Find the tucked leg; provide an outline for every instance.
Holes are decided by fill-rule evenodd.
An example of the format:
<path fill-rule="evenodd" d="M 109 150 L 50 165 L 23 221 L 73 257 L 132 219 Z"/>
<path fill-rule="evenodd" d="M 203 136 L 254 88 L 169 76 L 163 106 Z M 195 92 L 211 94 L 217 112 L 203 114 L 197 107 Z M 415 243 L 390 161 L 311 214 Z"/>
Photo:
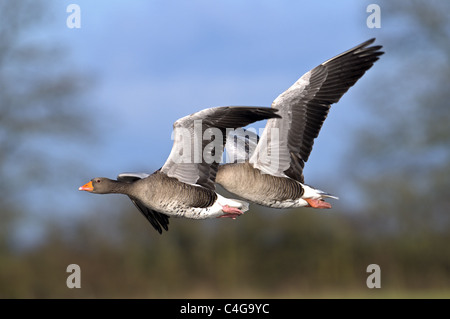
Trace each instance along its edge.
<path fill-rule="evenodd" d="M 307 201 L 310 207 L 322 209 L 328 209 L 332 207 L 331 204 L 322 200 L 307 198 L 305 198 L 305 201 Z"/>
<path fill-rule="evenodd" d="M 222 208 L 222 210 L 225 214 L 218 217 L 219 218 L 228 218 L 237 219 L 235 218 L 243 214 L 243 212 L 237 208 L 228 206 L 229 205 L 224 205 Z"/>

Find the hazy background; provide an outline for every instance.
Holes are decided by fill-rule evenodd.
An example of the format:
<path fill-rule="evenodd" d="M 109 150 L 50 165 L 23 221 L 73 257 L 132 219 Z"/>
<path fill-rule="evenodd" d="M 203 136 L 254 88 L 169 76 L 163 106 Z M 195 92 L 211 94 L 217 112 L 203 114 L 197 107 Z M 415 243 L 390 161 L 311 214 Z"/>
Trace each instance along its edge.
<path fill-rule="evenodd" d="M 449 196 L 450 115 L 448 110 L 450 74 L 450 5 L 445 1 L 376 2 L 381 6 L 381 29 L 369 29 L 366 24 L 368 1 L 318 1 L 314 4 L 306 1 L 1 1 L 0 4 L 0 298 L 185 298 L 192 297 L 211 298 L 410 297 L 450 297 Z M 125 196 L 87 194 L 76 189 L 95 176 L 114 177 L 122 171 L 154 171 L 161 166 L 170 152 L 172 124 L 176 119 L 207 107 L 229 105 L 268 105 L 303 74 L 322 62 L 374 36 L 386 53 L 331 110 L 304 171 L 307 183 L 341 197 L 328 212 L 310 209 L 270 210 L 253 205 L 250 211 L 236 220 L 223 219 L 203 221 L 170 219 L 170 231 L 159 236 Z M 366 266 L 375 263 L 381 267 L 381 289 L 366 288 Z M 66 7 L 73 2 L 81 7 L 81 29 L 68 29 Z M 68 289 L 66 267 L 73 262 L 81 267 L 81 289 Z"/>

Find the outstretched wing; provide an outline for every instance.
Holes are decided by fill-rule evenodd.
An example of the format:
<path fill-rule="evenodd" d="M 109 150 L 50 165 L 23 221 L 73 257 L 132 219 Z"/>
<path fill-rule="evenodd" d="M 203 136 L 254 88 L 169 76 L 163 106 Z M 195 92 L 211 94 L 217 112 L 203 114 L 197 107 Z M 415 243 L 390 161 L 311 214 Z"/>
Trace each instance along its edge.
<path fill-rule="evenodd" d="M 218 166 L 221 160 L 226 137 L 227 130 L 233 130 L 237 128 L 245 126 L 253 122 L 269 118 L 280 117 L 276 113 L 277 109 L 265 107 L 228 106 L 230 107 L 218 107 L 206 109 L 182 118 L 174 123 L 173 137 L 174 143 L 170 155 L 161 169 L 161 171 L 171 177 L 177 178 L 181 182 L 198 185 L 214 190 L 215 188 L 214 183 Z"/>
<path fill-rule="evenodd" d="M 250 160 L 254 167 L 259 169 L 265 173 L 277 176 L 287 176 L 303 183 L 303 170 L 304 164 L 308 159 L 313 147 L 314 140 L 318 135 L 332 103 L 338 102 L 343 95 L 374 64 L 384 52 L 380 51 L 382 47 L 378 45 L 370 46 L 376 39 L 371 39 L 319 65 L 305 74 L 290 87 L 273 101 L 272 107 L 279 109 L 278 113 L 282 118 L 269 119 L 256 149 Z"/>
<path fill-rule="evenodd" d="M 149 208 L 145 206 L 138 200 L 134 198 L 130 197 L 130 198 L 133 203 L 142 214 L 159 233 L 162 234 L 162 229 L 168 231 L 169 216 L 158 212 Z M 118 175 L 117 180 L 128 183 L 132 183 L 140 179 L 145 178 L 149 176 L 149 174 L 143 173 L 123 173 Z"/>
<path fill-rule="evenodd" d="M 258 134 L 250 129 L 239 128 L 236 130 L 232 131 L 227 134 L 226 142 L 225 146 L 226 152 L 227 163 L 241 163 L 249 160 L 251 156 L 254 152 L 258 144 L 259 138 Z"/>

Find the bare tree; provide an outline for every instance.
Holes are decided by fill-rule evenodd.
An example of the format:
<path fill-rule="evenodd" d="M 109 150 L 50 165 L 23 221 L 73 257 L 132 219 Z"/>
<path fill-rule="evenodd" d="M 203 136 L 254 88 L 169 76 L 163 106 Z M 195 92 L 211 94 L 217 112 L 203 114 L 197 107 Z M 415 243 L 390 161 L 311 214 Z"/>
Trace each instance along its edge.
<path fill-rule="evenodd" d="M 449 224 L 450 199 L 448 193 L 450 186 L 450 113 L 449 108 L 450 92 L 449 88 L 450 78 L 450 21 L 448 17 L 450 3 L 443 1 L 419 1 L 397 2 L 382 4 L 386 25 L 395 25 L 384 39 L 380 39 L 386 50 L 385 61 L 388 66 L 375 85 L 376 96 L 371 106 L 372 126 L 366 126 L 360 134 L 359 142 L 355 151 L 359 160 L 356 174 L 364 188 L 366 205 L 380 216 L 379 222 L 396 230 L 428 230 L 445 229 Z"/>
<path fill-rule="evenodd" d="M 56 176 L 68 158 L 64 151 L 64 146 L 82 142 L 80 132 L 89 133 L 85 106 L 81 106 L 83 93 L 91 83 L 85 75 L 73 70 L 65 59 L 64 50 L 51 39 L 45 36 L 45 24 L 52 18 L 48 6 L 54 3 L 34 0 L 0 1 L 0 181 L 0 209 L 3 228 L 9 228 L 5 223 L 8 212 L 14 209 L 24 210 L 29 204 L 25 199 L 27 192 L 49 178 Z"/>

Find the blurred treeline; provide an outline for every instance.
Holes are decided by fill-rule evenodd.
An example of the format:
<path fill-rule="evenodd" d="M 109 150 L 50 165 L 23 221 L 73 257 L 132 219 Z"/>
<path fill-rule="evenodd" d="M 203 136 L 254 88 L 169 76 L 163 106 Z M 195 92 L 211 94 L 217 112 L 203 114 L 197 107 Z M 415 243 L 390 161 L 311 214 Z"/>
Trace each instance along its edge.
<path fill-rule="evenodd" d="M 2 249 L 0 280 L 2 297 L 24 298 L 64 298 L 68 297 L 143 298 L 298 298 L 323 297 L 449 297 L 449 255 L 447 246 L 450 238 L 449 234 L 432 232 L 385 234 L 371 228 L 371 217 L 353 218 L 342 212 L 320 213 L 308 210 L 294 211 L 278 216 L 255 210 L 238 220 L 221 220 L 206 222 L 172 219 L 170 231 L 161 236 L 153 231 L 134 210 L 121 209 L 120 215 L 101 210 L 90 218 L 74 225 L 69 234 L 61 227 L 49 225 L 47 238 L 39 247 L 21 254 Z M 366 267 L 373 262 L 381 266 L 381 289 L 371 290 L 366 287 Z M 77 263 L 81 268 L 81 289 L 66 288 L 67 265 Z"/>
<path fill-rule="evenodd" d="M 82 138 L 76 134 L 81 123 L 89 124 L 87 113 L 74 112 L 73 103 L 79 103 L 82 75 L 54 67 L 55 49 L 47 60 L 48 52 L 36 44 L 18 41 L 33 19 L 38 19 L 38 1 L 17 1 L 0 4 L 0 142 L 0 219 L 0 298 L 69 298 L 73 297 L 174 298 L 194 297 L 221 298 L 375 297 L 450 297 L 450 218 L 450 160 L 449 92 L 450 74 L 450 36 L 449 3 L 442 1 L 413 1 L 396 5 L 383 3 L 383 27 L 389 26 L 389 20 L 403 21 L 409 26 L 378 39 L 385 47 L 386 54 L 375 66 L 387 70 L 363 89 L 370 89 L 370 98 L 362 96 L 361 106 L 373 112 L 370 123 L 364 123 L 356 134 L 355 149 L 349 155 L 349 164 L 337 175 L 356 186 L 359 199 L 351 212 L 340 206 L 327 212 L 303 209 L 280 212 L 253 206 L 251 211 L 236 220 L 195 221 L 171 219 L 169 232 L 158 235 L 125 197 L 111 199 L 114 205 L 105 205 L 111 198 L 100 200 L 87 216 L 64 223 L 50 219 L 43 220 L 44 238 L 30 249 L 18 249 L 14 243 L 17 225 L 30 218 L 27 193 L 39 183 L 54 184 L 60 176 L 69 176 L 64 167 L 74 165 L 69 158 L 48 159 L 49 153 L 33 146 L 42 139 L 61 139 L 82 144 Z M 366 266 L 375 263 L 381 266 L 381 289 L 368 289 Z M 75 263 L 81 267 L 81 289 L 68 289 L 66 266 Z M 332 180 L 319 188 L 339 190 L 339 181 Z M 75 215 L 78 207 L 64 208 Z M 46 67 L 47 72 L 38 72 L 37 65 Z M 25 17 L 11 12 L 34 13 Z M 23 5 L 30 10 L 16 10 Z M 57 184 L 56 192 L 65 185 Z"/>

